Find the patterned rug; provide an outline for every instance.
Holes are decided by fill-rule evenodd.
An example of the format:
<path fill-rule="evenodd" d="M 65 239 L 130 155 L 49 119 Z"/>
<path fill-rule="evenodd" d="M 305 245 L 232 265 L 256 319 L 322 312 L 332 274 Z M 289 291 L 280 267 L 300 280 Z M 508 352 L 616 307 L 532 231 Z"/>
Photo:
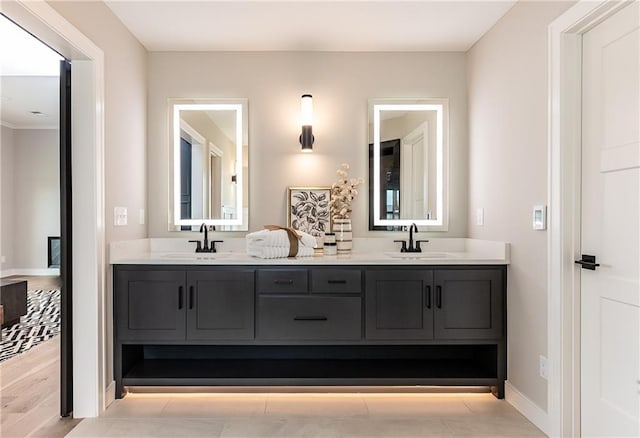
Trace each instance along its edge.
<path fill-rule="evenodd" d="M 0 362 L 8 359 L 58 335 L 60 330 L 60 290 L 28 290 L 27 295 L 27 314 L 21 318 L 19 323 L 2 329 L 2 340 L 0 344 Z"/>

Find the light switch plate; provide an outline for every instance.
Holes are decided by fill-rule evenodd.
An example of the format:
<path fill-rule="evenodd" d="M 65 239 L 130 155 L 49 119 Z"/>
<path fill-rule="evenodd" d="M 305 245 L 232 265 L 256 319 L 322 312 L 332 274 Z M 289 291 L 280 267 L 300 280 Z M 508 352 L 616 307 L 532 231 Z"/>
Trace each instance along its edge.
<path fill-rule="evenodd" d="M 145 223 L 145 209 L 139 209 L 139 223 L 140 225 L 144 225 Z"/>
<path fill-rule="evenodd" d="M 114 207 L 114 226 L 126 226 L 127 224 L 127 208 L 125 207 Z"/>
<path fill-rule="evenodd" d="M 541 205 L 537 205 L 533 207 L 532 220 L 532 226 L 533 230 L 546 230 L 546 206 Z"/>
<path fill-rule="evenodd" d="M 484 224 L 484 209 L 482 208 L 477 208 L 476 211 L 476 225 L 479 226 L 483 226 Z"/>

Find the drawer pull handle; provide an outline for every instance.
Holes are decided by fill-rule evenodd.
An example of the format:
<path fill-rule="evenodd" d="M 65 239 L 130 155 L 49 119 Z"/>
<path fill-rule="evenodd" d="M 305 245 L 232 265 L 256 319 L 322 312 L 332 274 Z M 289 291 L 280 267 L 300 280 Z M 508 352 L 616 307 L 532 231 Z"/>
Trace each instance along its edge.
<path fill-rule="evenodd" d="M 426 307 L 429 309 L 431 309 L 432 305 L 431 294 L 431 287 L 432 286 L 428 285 L 425 287 L 426 291 Z"/>
<path fill-rule="evenodd" d="M 297 316 L 293 317 L 294 321 L 326 321 L 329 319 L 325 316 Z"/>
<path fill-rule="evenodd" d="M 331 284 L 345 284 L 348 282 L 345 280 L 328 280 L 328 283 Z"/>
<path fill-rule="evenodd" d="M 194 305 L 194 286 L 190 286 L 189 291 L 189 309 L 193 309 Z"/>
<path fill-rule="evenodd" d="M 293 284 L 293 280 L 289 279 L 287 280 L 274 280 L 274 284 L 281 285 L 289 285 Z"/>
<path fill-rule="evenodd" d="M 183 298 L 184 300 L 183 293 L 183 287 L 181 286 L 179 286 L 178 291 L 178 309 L 182 309 L 183 307 Z"/>
<path fill-rule="evenodd" d="M 442 287 L 438 285 L 437 287 L 436 285 L 436 307 L 441 309 L 442 307 Z"/>

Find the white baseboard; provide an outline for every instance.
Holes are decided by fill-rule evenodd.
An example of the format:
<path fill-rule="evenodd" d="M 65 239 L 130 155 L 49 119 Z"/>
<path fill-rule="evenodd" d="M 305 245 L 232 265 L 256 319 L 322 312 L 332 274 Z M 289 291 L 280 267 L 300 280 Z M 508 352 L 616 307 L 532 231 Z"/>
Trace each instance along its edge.
<path fill-rule="evenodd" d="M 111 382 L 106 389 L 105 394 L 105 409 L 109 407 L 115 400 L 115 381 L 111 381 Z"/>
<path fill-rule="evenodd" d="M 60 275 L 60 268 L 22 268 L 24 269 L 17 268 L 0 271 L 0 278 L 19 275 L 22 276 L 56 276 Z"/>
<path fill-rule="evenodd" d="M 546 412 L 507 381 L 505 384 L 505 399 L 537 427 L 548 436 L 548 414 Z"/>

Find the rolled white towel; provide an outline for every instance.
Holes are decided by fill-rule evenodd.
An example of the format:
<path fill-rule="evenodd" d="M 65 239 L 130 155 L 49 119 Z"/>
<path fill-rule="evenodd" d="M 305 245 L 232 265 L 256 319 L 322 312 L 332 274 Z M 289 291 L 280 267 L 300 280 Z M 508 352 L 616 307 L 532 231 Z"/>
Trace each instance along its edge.
<path fill-rule="evenodd" d="M 257 246 L 276 247 L 283 247 L 288 249 L 290 245 L 288 235 L 286 230 L 265 230 L 267 229 L 247 234 L 246 237 L 247 246 L 250 244 Z M 316 245 L 316 241 L 315 237 L 303 232 L 295 230 L 300 237 L 299 242 L 299 246 L 303 246 L 312 248 Z"/>
<path fill-rule="evenodd" d="M 289 247 L 275 247 L 255 245 L 248 243 L 246 250 L 248 255 L 265 259 L 283 258 L 287 258 L 289 253 Z M 314 250 L 315 249 L 300 245 L 296 257 L 309 257 L 314 255 Z"/>

